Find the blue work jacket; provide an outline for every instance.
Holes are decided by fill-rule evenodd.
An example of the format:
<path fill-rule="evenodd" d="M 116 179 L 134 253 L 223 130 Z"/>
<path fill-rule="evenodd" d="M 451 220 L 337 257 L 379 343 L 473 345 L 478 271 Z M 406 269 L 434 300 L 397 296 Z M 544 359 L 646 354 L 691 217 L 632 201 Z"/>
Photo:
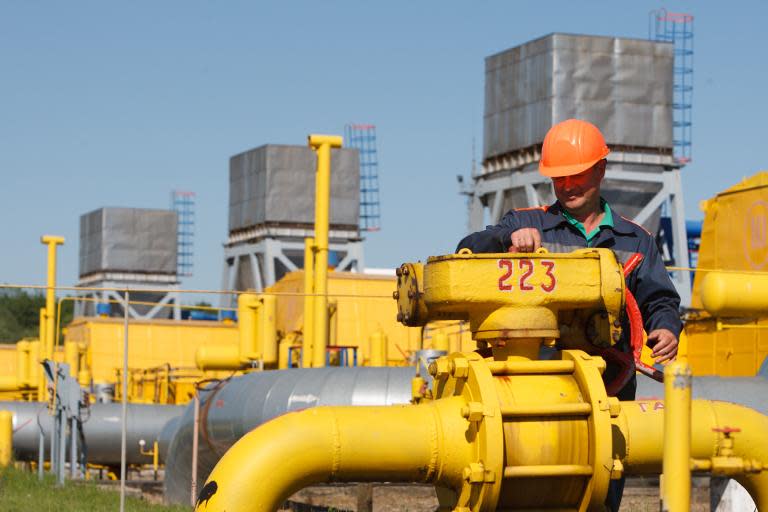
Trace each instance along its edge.
<path fill-rule="evenodd" d="M 665 268 L 654 237 L 642 227 L 621 216 L 612 209 L 613 226 L 601 226 L 599 233 L 588 243 L 584 235 L 563 216 L 562 206 L 557 202 L 548 207 L 528 208 L 509 211 L 496 226 L 488 226 L 485 230 L 471 234 L 460 241 L 457 250 L 467 248 L 476 253 L 497 253 L 506 252 L 511 244 L 511 233 L 522 228 L 537 228 L 541 234 L 542 246 L 552 252 L 567 252 L 588 247 L 608 248 L 613 250 L 620 262 L 624 264 L 633 253 L 643 254 L 643 260 L 626 279 L 627 285 L 637 301 L 641 311 L 646 332 L 662 328 L 668 329 L 678 337 L 682 329 L 679 312 L 680 298 Z M 622 399 L 633 399 L 636 384 L 634 380 L 618 395 Z M 627 319 L 623 323 L 624 336 L 618 345 L 621 350 L 629 351 Z"/>

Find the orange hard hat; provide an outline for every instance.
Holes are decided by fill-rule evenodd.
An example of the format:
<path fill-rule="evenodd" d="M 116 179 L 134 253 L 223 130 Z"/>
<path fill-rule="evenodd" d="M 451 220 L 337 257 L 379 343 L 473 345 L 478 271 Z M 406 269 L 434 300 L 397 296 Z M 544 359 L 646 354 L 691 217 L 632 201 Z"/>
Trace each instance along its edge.
<path fill-rule="evenodd" d="M 539 165 L 539 171 L 542 175 L 550 177 L 560 177 L 578 174 L 587 170 L 599 161 L 605 158 L 610 152 L 600 131 L 595 125 L 585 121 L 574 119 L 569 119 L 553 126 L 548 132 L 544 139 L 541 159 Z"/>

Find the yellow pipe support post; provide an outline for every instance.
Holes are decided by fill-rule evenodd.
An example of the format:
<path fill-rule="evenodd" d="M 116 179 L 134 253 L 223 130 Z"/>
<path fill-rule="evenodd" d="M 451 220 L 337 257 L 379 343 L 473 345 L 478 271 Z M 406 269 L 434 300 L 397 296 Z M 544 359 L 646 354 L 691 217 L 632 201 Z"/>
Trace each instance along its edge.
<path fill-rule="evenodd" d="M 304 263 L 304 302 L 303 311 L 304 317 L 303 321 L 302 344 L 302 355 L 300 365 L 304 369 L 312 366 L 313 357 L 312 354 L 314 338 L 314 262 L 315 244 L 313 238 L 305 238 Z"/>
<path fill-rule="evenodd" d="M 41 243 L 46 244 L 48 249 L 47 258 L 47 277 L 46 300 L 46 328 L 45 351 L 44 353 L 46 358 L 52 360 L 55 342 L 54 338 L 56 317 L 55 312 L 56 274 L 57 246 L 64 243 L 64 238 L 50 235 L 45 235 L 41 237 Z"/>
<path fill-rule="evenodd" d="M 326 351 L 329 327 L 327 285 L 329 238 L 331 155 L 331 148 L 341 148 L 343 141 L 341 136 L 319 135 L 309 135 L 308 140 L 309 146 L 313 148 L 317 155 L 316 187 L 315 192 L 315 242 L 314 291 L 315 295 L 314 304 L 314 322 L 312 367 L 325 367 Z"/>
<path fill-rule="evenodd" d="M 688 512 L 690 508 L 691 480 L 691 369 L 686 360 L 680 359 L 665 366 L 664 375 L 665 401 L 664 423 L 663 462 L 661 482 L 661 496 L 662 510 L 670 512 Z"/>
<path fill-rule="evenodd" d="M 258 318 L 259 336 L 259 344 L 261 348 L 262 357 L 264 364 L 273 366 L 278 364 L 278 348 L 276 318 L 276 307 L 277 301 L 275 295 L 262 295 Z"/>
<path fill-rule="evenodd" d="M 45 358 L 46 350 L 45 346 L 47 337 L 46 332 L 47 321 L 46 318 L 46 309 L 41 307 L 39 314 L 39 340 L 37 360 L 35 362 L 36 366 L 39 366 Z M 37 385 L 38 388 L 37 399 L 41 401 L 47 396 L 46 391 L 46 381 L 42 370 L 38 372 Z"/>
<path fill-rule="evenodd" d="M 370 346 L 370 352 L 369 366 L 376 367 L 380 367 L 387 366 L 387 360 L 388 356 L 387 351 L 387 343 L 388 341 L 385 333 L 380 328 L 371 334 L 369 338 Z"/>
<path fill-rule="evenodd" d="M 11 464 L 13 448 L 13 416 L 12 412 L 3 409 L 0 413 L 0 467 L 7 467 Z"/>
<path fill-rule="evenodd" d="M 259 306 L 258 296 L 251 293 L 243 293 L 238 298 L 238 324 L 240 347 L 239 359 L 241 364 L 249 364 L 253 361 L 259 359 L 257 334 L 258 314 L 257 310 Z"/>

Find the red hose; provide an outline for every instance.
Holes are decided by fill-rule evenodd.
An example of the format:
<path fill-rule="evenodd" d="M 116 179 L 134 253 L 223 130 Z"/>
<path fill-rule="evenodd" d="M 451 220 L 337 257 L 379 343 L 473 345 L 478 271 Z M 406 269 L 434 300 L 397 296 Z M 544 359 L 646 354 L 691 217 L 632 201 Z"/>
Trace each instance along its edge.
<path fill-rule="evenodd" d="M 610 382 L 605 385 L 608 396 L 615 396 L 629 381 L 636 370 L 645 375 L 659 382 L 663 382 L 663 373 L 641 361 L 643 342 L 643 325 L 642 316 L 636 300 L 627 286 L 625 292 L 625 309 L 629 322 L 631 354 L 623 352 L 613 347 L 603 350 L 601 356 L 608 362 L 612 362 L 619 367 L 618 375 Z M 635 253 L 628 260 L 623 267 L 625 280 L 642 260 L 643 256 L 639 253 Z"/>

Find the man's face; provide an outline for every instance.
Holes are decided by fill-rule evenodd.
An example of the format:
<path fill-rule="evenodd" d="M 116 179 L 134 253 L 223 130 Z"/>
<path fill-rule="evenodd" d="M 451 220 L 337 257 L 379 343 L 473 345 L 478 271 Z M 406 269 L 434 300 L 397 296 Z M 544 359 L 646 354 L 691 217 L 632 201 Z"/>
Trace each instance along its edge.
<path fill-rule="evenodd" d="M 560 203 L 570 212 L 579 213 L 584 213 L 588 210 L 595 208 L 595 205 L 599 205 L 600 191 L 600 184 L 604 176 L 605 169 L 605 165 L 604 161 L 600 161 L 589 169 L 579 174 L 570 176 L 553 178 L 553 182 L 555 194 Z"/>

